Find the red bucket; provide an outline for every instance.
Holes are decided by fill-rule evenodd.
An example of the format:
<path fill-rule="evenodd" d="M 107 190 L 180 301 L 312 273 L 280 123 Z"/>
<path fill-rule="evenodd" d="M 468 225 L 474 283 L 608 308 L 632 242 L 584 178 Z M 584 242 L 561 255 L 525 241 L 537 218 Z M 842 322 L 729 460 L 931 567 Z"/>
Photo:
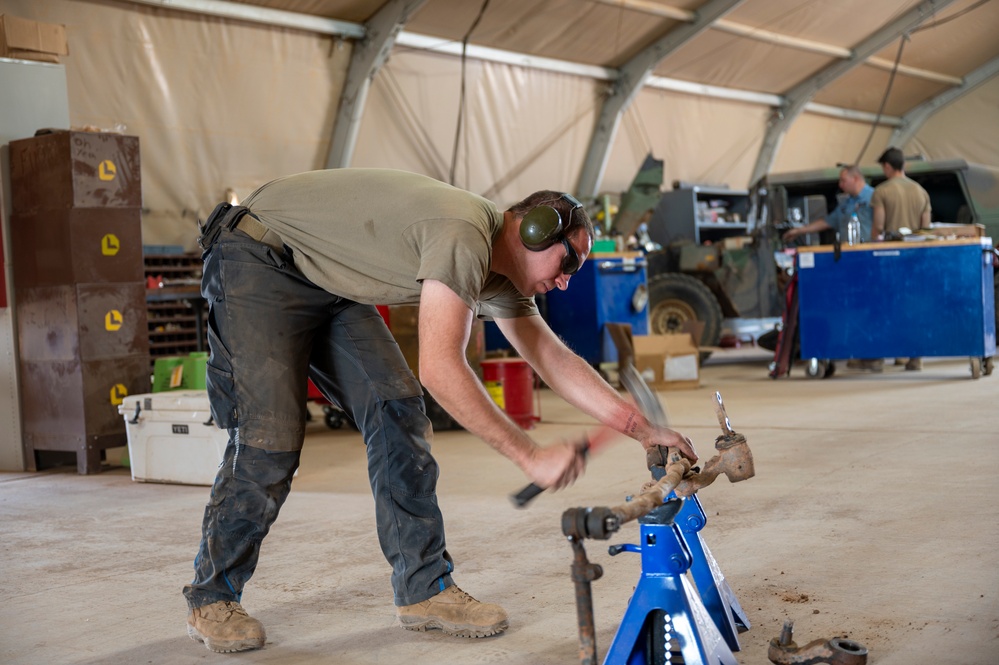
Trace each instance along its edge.
<path fill-rule="evenodd" d="M 481 362 L 484 383 L 488 392 L 499 407 L 505 411 L 509 417 L 523 429 L 532 429 L 536 422 L 540 421 L 540 395 L 539 386 L 533 370 L 525 360 L 518 358 L 485 359 Z"/>

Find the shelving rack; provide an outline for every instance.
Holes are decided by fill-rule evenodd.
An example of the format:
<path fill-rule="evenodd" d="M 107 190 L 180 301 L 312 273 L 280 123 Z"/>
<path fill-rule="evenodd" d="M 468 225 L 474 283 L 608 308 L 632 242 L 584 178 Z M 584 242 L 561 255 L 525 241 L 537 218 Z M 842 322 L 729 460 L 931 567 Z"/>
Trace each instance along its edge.
<path fill-rule="evenodd" d="M 166 253 L 150 252 L 144 254 L 150 356 L 153 364 L 158 357 L 186 355 L 192 352 L 207 350 L 206 329 L 207 308 L 200 292 L 202 261 L 199 253 Z"/>

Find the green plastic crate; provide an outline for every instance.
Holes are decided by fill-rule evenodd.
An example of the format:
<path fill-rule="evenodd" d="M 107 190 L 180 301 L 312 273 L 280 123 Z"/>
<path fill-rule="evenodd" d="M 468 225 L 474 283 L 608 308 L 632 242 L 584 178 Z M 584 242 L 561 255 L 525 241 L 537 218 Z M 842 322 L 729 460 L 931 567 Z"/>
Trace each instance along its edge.
<path fill-rule="evenodd" d="M 206 368 L 208 356 L 208 352 L 194 352 L 186 356 L 174 356 L 158 358 L 154 362 L 153 385 L 153 392 L 165 392 L 175 390 L 204 390 L 206 386 Z"/>
<path fill-rule="evenodd" d="M 189 390 L 202 390 L 206 389 L 206 382 L 207 362 L 209 354 L 206 352 L 191 352 L 184 360 L 184 374 L 183 379 L 184 389 Z"/>

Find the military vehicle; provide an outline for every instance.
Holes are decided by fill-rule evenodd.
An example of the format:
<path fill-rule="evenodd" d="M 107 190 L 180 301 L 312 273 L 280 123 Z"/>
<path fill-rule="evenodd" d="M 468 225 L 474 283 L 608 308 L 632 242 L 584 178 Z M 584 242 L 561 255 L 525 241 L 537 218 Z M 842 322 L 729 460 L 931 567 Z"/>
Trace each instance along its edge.
<path fill-rule="evenodd" d="M 687 321 L 696 320 L 704 324 L 701 346 L 718 346 L 723 333 L 744 330 L 762 332 L 773 328 L 773 321 L 783 313 L 783 293 L 793 261 L 780 238 L 785 230 L 824 217 L 837 205 L 839 168 L 767 175 L 750 190 L 731 189 L 723 185 L 674 182 L 671 190 L 662 191 L 662 162 L 649 156 L 628 192 L 624 193 L 611 232 L 635 238 L 633 244 L 647 252 L 650 332 L 663 335 L 679 331 Z M 999 169 L 959 160 L 907 161 L 906 174 L 925 188 L 931 197 L 934 224 L 983 225 L 986 236 L 999 240 Z M 800 238 L 795 244 L 832 244 L 835 234 L 829 231 Z M 862 168 L 869 183 L 875 186 L 885 179 L 879 166 Z M 997 301 L 999 305 L 999 275 L 997 271 Z"/>

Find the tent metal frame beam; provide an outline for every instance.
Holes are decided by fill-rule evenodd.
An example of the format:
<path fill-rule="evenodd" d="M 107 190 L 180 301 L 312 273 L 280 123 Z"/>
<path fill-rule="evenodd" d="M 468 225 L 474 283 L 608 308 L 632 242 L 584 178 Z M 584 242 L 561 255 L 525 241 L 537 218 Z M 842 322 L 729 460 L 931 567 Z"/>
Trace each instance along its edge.
<path fill-rule="evenodd" d="M 899 124 L 890 137 L 888 145 L 902 148 L 909 142 L 928 119 L 943 108 L 971 91 L 980 85 L 999 75 L 999 56 L 980 66 L 965 76 L 960 86 L 948 90 L 926 101 L 912 109 L 901 118 Z"/>
<path fill-rule="evenodd" d="M 427 0 L 389 0 L 364 24 L 365 36 L 355 42 L 333 125 L 329 151 L 325 168 L 338 168 L 350 166 L 371 81 L 387 60 L 400 32 L 410 16 L 424 4 Z"/>
<path fill-rule="evenodd" d="M 624 113 L 659 62 L 708 28 L 716 21 L 745 0 L 709 0 L 696 11 L 696 17 L 692 22 L 674 27 L 653 43 L 638 53 L 620 68 L 608 95 L 604 100 L 597 122 L 592 133 L 577 185 L 577 193 L 585 197 L 591 197 L 596 195 L 606 167 L 615 136 Z"/>
<path fill-rule="evenodd" d="M 225 0 L 126 0 L 132 3 L 287 28 L 363 41 L 369 32 L 364 25 L 293 12 L 271 9 Z M 467 57 L 483 61 L 541 70 L 614 83 L 622 76 L 622 70 L 535 56 L 471 44 L 467 48 Z M 644 88 L 773 107 L 779 110 L 789 106 L 787 96 L 708 85 L 649 74 L 643 79 Z M 397 30 L 393 41 L 396 46 L 442 54 L 461 56 L 461 42 Z M 805 102 L 800 111 L 861 122 L 871 122 L 877 117 L 870 113 L 809 102 Z M 690 22 L 693 12 L 635 0 L 606 0 L 610 3 Z M 331 146 L 328 163 L 342 163 L 349 142 L 351 154 L 358 127 L 355 123 L 352 130 L 354 139 L 341 141 L 337 147 Z M 363 100 L 354 95 L 350 117 L 359 119 L 363 113 Z M 882 115 L 880 124 L 898 127 L 903 123 L 901 118 Z M 937 0 L 922 3 L 919 7 L 932 4 L 937 12 L 952 0 Z M 720 19 L 708 26 L 717 29 L 720 24 L 727 26 L 733 22 Z M 376 51 L 382 56 L 388 56 L 391 46 Z M 348 72 L 348 81 L 361 81 Z M 859 64 L 856 56 L 849 66 Z M 366 87 L 370 85 L 371 77 L 366 77 Z M 352 57 L 351 68 L 355 63 L 356 52 Z M 753 31 L 757 38 L 763 31 Z M 355 51 L 364 47 L 355 44 Z M 337 125 L 341 125 L 339 111 Z M 384 64 L 384 58 L 376 66 Z"/>
<path fill-rule="evenodd" d="M 337 35 L 347 38 L 360 39 L 365 36 L 364 26 L 356 23 L 331 19 L 313 15 L 274 9 L 224 0 L 128 0 L 129 2 L 167 9 L 240 20 L 274 26 L 293 28 L 321 34 Z"/>
<path fill-rule="evenodd" d="M 783 95 L 785 102 L 774 113 L 768 125 L 766 133 L 750 178 L 749 183 L 756 183 L 771 169 L 781 143 L 788 130 L 815 94 L 862 63 L 867 57 L 877 52 L 939 12 L 955 0 L 924 0 L 862 41 L 854 47 L 851 59 L 836 62 L 824 68 L 795 86 Z"/>
<path fill-rule="evenodd" d="M 724 18 L 715 22 L 711 27 L 715 30 L 758 41 L 841 59 L 850 59 L 853 52 L 847 48 L 766 30 Z M 695 12 L 657 4 L 644 0 L 591 0 L 606 5 L 623 8 L 656 16 L 687 22 L 694 21 Z M 950 75 L 914 67 L 899 65 L 898 72 L 913 77 L 951 85 L 960 85 L 962 79 Z M 894 62 L 871 56 L 866 59 L 865 64 L 889 71 L 893 69 Z"/>

